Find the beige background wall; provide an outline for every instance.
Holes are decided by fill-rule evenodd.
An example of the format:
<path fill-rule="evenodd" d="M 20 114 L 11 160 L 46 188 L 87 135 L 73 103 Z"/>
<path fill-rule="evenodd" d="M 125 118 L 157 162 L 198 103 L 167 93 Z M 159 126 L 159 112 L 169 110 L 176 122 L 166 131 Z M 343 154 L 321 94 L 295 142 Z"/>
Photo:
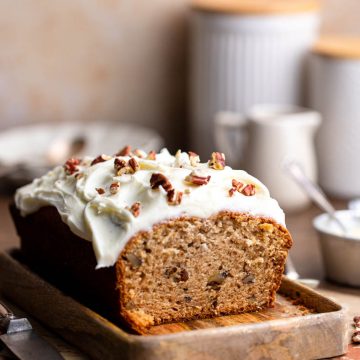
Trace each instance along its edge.
<path fill-rule="evenodd" d="M 136 122 L 154 126 L 164 135 L 169 134 L 171 140 L 179 129 L 184 116 L 185 70 L 185 24 L 184 20 L 185 0 L 1 0 L 0 5 L 0 126 L 35 121 L 98 121 L 102 120 Z M 170 130 L 173 124 L 177 124 L 174 130 Z"/>
<path fill-rule="evenodd" d="M 1 0 L 0 8 L 0 129 L 15 124 L 39 121 L 98 121 L 102 120 L 136 122 L 156 127 L 174 148 L 184 142 L 186 111 L 186 24 L 185 17 L 187 0 Z M 360 0 L 325 0 L 323 32 L 360 33 Z"/>

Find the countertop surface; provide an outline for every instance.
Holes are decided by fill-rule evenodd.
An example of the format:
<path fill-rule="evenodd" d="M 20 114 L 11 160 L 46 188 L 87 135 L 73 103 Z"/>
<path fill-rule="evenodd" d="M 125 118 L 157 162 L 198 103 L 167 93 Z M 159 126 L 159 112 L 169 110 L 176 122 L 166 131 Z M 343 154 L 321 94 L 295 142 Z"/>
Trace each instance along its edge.
<path fill-rule="evenodd" d="M 342 286 L 328 282 L 323 279 L 324 276 L 319 245 L 317 237 L 312 225 L 312 219 L 321 212 L 314 207 L 311 207 L 301 212 L 296 214 L 287 215 L 287 225 L 293 237 L 294 244 L 290 254 L 297 269 L 302 277 L 311 278 L 316 278 L 321 280 L 320 284 L 317 290 L 322 294 L 333 299 L 348 308 L 348 320 L 351 325 L 354 315 L 360 315 L 360 288 L 353 288 Z M 15 247 L 19 247 L 19 240 L 17 236 L 8 211 L 8 205 L 12 197 L 0 196 L 0 250 L 3 250 Z M 86 359 L 88 358 L 75 348 L 69 345 L 54 334 L 33 320 L 29 314 L 24 314 L 31 319 L 34 324 L 34 328 L 57 348 L 61 352 L 65 359 Z M 344 360 L 351 359 L 360 359 L 360 345 L 349 345 L 349 350 L 347 354 L 339 358 Z M 346 208 L 345 202 L 335 201 L 334 204 L 337 209 Z M 0 359 L 8 359 L 7 354 L 0 351 Z M 22 312 L 11 304 L 15 311 Z"/>

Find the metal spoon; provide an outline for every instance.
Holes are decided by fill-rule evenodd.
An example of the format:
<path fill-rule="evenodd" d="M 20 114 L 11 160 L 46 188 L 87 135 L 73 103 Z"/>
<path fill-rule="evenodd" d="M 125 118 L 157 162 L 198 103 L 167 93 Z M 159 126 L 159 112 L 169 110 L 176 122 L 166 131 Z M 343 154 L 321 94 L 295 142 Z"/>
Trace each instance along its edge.
<path fill-rule="evenodd" d="M 306 176 L 300 164 L 296 160 L 290 159 L 286 159 L 283 164 L 283 168 L 307 194 L 319 208 L 326 212 L 329 216 L 337 225 L 345 236 L 348 231 L 347 227 L 343 223 L 335 214 L 336 210 L 329 201 L 323 191 Z"/>

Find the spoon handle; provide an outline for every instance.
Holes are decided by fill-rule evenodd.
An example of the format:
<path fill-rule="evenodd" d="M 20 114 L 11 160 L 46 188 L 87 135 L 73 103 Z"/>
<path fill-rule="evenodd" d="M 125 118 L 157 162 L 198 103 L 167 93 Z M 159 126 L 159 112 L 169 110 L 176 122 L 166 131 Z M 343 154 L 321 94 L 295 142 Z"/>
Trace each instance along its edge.
<path fill-rule="evenodd" d="M 346 228 L 343 224 L 335 215 L 335 209 L 332 205 L 328 200 L 323 192 L 320 187 L 313 183 L 304 173 L 303 169 L 297 161 L 293 160 L 286 160 L 283 165 L 284 168 L 308 195 L 312 199 L 314 203 L 328 214 L 334 220 L 344 233 L 348 232 Z"/>

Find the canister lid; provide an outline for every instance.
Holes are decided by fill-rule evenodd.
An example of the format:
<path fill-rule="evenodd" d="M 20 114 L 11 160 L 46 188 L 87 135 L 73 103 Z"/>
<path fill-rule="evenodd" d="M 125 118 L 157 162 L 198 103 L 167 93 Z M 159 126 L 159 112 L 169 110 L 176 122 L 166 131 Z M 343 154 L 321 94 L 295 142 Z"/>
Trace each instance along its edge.
<path fill-rule="evenodd" d="M 320 2 L 316 0 L 193 0 L 191 4 L 192 8 L 197 10 L 209 12 L 224 13 L 263 15 L 271 15 L 291 13 L 316 12 L 320 9 Z"/>
<path fill-rule="evenodd" d="M 313 48 L 313 52 L 317 54 L 329 57 L 347 59 L 360 59 L 360 37 L 331 36 L 325 36 L 320 38 Z"/>

